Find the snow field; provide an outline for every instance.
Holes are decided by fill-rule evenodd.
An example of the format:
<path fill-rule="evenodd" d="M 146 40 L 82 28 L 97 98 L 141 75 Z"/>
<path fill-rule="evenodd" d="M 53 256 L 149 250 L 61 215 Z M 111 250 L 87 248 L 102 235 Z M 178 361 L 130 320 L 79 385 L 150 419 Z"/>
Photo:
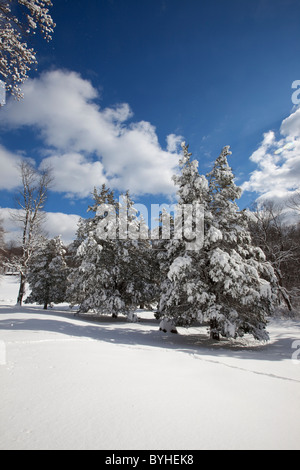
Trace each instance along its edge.
<path fill-rule="evenodd" d="M 100 322 L 87 321 L 72 316 L 65 308 L 60 306 L 47 313 L 37 306 L 14 307 L 17 286 L 14 278 L 4 278 L 0 285 L 0 343 L 5 343 L 6 359 L 0 367 L 0 449 L 104 449 L 108 450 L 145 449 L 169 450 L 187 449 L 300 449 L 300 365 L 292 362 L 292 342 L 300 338 L 300 321 L 273 320 L 269 327 L 271 342 L 264 344 L 248 339 L 235 343 L 224 341 L 218 344 L 212 342 L 197 329 L 179 329 L 180 335 L 167 335 L 158 331 L 158 324 L 149 313 L 139 312 L 143 317 L 140 323 L 132 324 L 105 318 Z"/>

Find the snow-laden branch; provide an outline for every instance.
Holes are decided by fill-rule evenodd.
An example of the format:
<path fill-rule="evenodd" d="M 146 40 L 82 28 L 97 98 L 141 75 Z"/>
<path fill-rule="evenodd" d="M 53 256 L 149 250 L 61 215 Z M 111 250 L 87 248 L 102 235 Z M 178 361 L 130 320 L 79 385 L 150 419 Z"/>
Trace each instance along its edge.
<path fill-rule="evenodd" d="M 20 86 L 25 82 L 28 73 L 37 62 L 36 55 L 36 51 L 28 46 L 27 41 L 30 35 L 35 35 L 38 28 L 46 41 L 52 40 L 52 34 L 56 25 L 48 11 L 52 4 L 51 0 L 0 0 L 0 75 L 5 82 L 7 91 L 11 93 L 19 101 L 23 96 Z"/>

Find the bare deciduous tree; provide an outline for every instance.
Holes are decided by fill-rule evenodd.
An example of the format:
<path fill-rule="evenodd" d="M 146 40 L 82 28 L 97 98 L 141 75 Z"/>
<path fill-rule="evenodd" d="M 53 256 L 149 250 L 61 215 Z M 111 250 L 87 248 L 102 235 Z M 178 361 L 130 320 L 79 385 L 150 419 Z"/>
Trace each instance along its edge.
<path fill-rule="evenodd" d="M 0 221 L 0 273 L 3 269 L 3 262 L 5 255 L 5 248 L 4 233 L 3 222 L 1 218 Z"/>
<path fill-rule="evenodd" d="M 289 310 L 293 311 L 293 302 L 299 295 L 299 274 L 300 264 L 299 255 L 300 251 L 299 238 L 299 228 L 294 225 L 288 225 L 284 222 L 285 208 L 283 205 L 276 204 L 272 201 L 266 201 L 261 205 L 254 208 L 253 214 L 255 217 L 251 225 L 251 234 L 254 241 L 264 252 L 268 260 L 272 265 L 275 271 L 279 285 L 279 291 L 284 302 Z"/>
<path fill-rule="evenodd" d="M 288 207 L 293 210 L 299 212 L 299 216 L 300 214 L 300 190 L 298 190 L 290 197 L 287 203 L 287 207 Z"/>
<path fill-rule="evenodd" d="M 20 281 L 20 285 L 17 303 L 21 305 L 25 291 L 25 287 L 28 263 L 37 243 L 39 238 L 42 233 L 42 227 L 45 220 L 45 214 L 43 210 L 47 199 L 48 191 L 52 181 L 51 169 L 47 168 L 40 172 L 36 170 L 33 166 L 26 162 L 20 163 L 20 170 L 22 181 L 22 186 L 16 198 L 16 202 L 20 209 L 17 215 L 13 216 L 14 220 L 20 224 L 22 228 L 22 238 L 21 242 L 22 250 L 22 256 L 19 263 Z"/>

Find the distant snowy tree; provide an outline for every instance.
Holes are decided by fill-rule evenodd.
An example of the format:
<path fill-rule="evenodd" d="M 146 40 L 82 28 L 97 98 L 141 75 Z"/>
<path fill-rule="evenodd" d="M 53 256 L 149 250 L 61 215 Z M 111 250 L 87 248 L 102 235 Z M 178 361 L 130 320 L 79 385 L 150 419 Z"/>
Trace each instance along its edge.
<path fill-rule="evenodd" d="M 46 310 L 51 303 L 57 304 L 66 301 L 66 293 L 68 269 L 65 260 L 66 251 L 59 236 L 51 240 L 41 240 L 33 255 L 31 257 L 28 266 L 28 273 L 27 278 L 31 292 L 30 296 L 26 299 L 26 303 L 33 303 L 42 304 Z"/>
<path fill-rule="evenodd" d="M 128 280 L 123 285 L 121 292 L 125 299 L 126 305 L 131 306 L 131 310 L 135 310 L 138 306 L 151 304 L 157 297 L 158 287 L 153 276 L 153 266 L 154 260 L 150 242 L 148 228 L 142 216 L 137 217 L 137 211 L 131 198 L 128 191 L 120 200 L 119 209 L 119 221 L 118 238 L 116 246 L 120 253 L 118 260 L 118 264 L 123 278 Z"/>
<path fill-rule="evenodd" d="M 256 245 L 260 247 L 273 267 L 278 281 L 278 288 L 280 300 L 285 306 L 291 313 L 300 303 L 300 282 L 299 278 L 300 260 L 300 225 L 287 223 L 286 218 L 286 207 L 273 201 L 268 200 L 256 205 L 251 212 L 248 212 L 251 219 L 250 228 L 252 237 Z M 288 201 L 288 208 L 291 202 Z"/>
<path fill-rule="evenodd" d="M 28 48 L 27 41 L 29 36 L 36 33 L 38 27 L 42 34 L 47 41 L 51 40 L 51 34 L 53 33 L 55 25 L 53 20 L 49 13 L 49 7 L 53 6 L 51 0 L 0 0 L 0 74 L 5 82 L 7 90 L 18 99 L 23 97 L 20 86 L 27 79 L 27 74 L 34 65 L 37 64 L 36 53 L 33 48 Z"/>
<path fill-rule="evenodd" d="M 146 234 L 147 228 L 141 220 L 137 218 L 132 201 L 127 193 L 123 204 L 116 200 L 113 191 L 108 190 L 104 185 L 101 191 L 94 190 L 94 205 L 89 208 L 89 212 L 94 212 L 94 217 L 87 220 L 81 221 L 77 236 L 77 251 L 75 259 L 76 266 L 69 277 L 70 285 L 68 292 L 69 298 L 72 305 L 79 304 L 80 312 L 92 311 L 99 314 L 109 314 L 115 317 L 121 312 L 133 320 L 133 311 L 142 303 L 151 300 L 150 277 L 149 266 L 146 255 L 149 249 Z M 141 237 L 143 230 L 145 235 Z"/>
<path fill-rule="evenodd" d="M 198 322 L 207 323 L 212 338 L 219 339 L 220 335 L 234 338 L 249 333 L 258 339 L 267 339 L 266 326 L 266 317 L 272 310 L 275 294 L 276 281 L 272 267 L 266 260 L 262 250 L 252 246 L 247 219 L 243 212 L 240 212 L 235 202 L 241 194 L 240 189 L 235 185 L 232 171 L 228 164 L 229 147 L 225 147 L 216 162 L 212 171 L 205 177 L 199 175 L 196 161 L 191 161 L 187 146 L 183 145 L 183 157 L 180 163 L 182 174 L 174 179 L 179 188 L 179 209 L 181 205 L 201 203 L 204 208 L 204 221 L 205 233 L 203 246 L 198 249 L 190 249 L 189 245 L 179 240 L 171 240 L 167 249 L 167 259 L 168 269 L 167 276 L 162 286 L 161 307 L 161 315 L 164 320 L 172 320 L 174 326 L 189 326 Z"/>

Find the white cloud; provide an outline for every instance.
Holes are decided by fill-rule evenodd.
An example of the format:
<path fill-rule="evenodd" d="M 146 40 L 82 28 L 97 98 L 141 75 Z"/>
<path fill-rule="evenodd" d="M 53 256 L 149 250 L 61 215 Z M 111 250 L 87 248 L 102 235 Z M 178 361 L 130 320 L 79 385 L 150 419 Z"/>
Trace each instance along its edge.
<path fill-rule="evenodd" d="M 20 175 L 18 165 L 21 161 L 22 158 L 18 155 L 14 154 L 6 149 L 0 145 L 0 169 L 1 167 L 0 176 L 0 190 L 11 190 L 15 188 L 19 185 L 20 181 Z"/>
<path fill-rule="evenodd" d="M 175 134 L 171 134 L 166 137 L 167 144 L 167 151 L 170 152 L 177 152 L 178 149 L 180 145 L 184 139 L 182 136 L 179 136 Z"/>
<path fill-rule="evenodd" d="M 76 153 L 69 153 L 71 154 L 55 155 L 45 158 L 42 163 L 41 168 L 51 166 L 54 180 L 51 189 L 57 192 L 67 193 L 67 195 L 74 196 L 81 198 L 87 197 L 92 191 L 95 186 L 98 187 L 107 182 L 103 172 L 103 166 L 100 161 L 92 162 L 88 161 L 83 155 Z"/>
<path fill-rule="evenodd" d="M 0 207 L 0 219 L 2 223 L 3 221 L 3 226 L 5 234 L 5 241 L 8 242 L 12 240 L 19 242 L 20 242 L 21 238 L 21 229 L 16 222 L 12 217 L 17 215 L 19 212 L 17 209 L 3 208 Z"/>
<path fill-rule="evenodd" d="M 298 108 L 287 118 L 282 123 L 280 130 L 281 137 L 277 140 L 274 132 L 270 131 L 265 134 L 259 148 L 251 155 L 250 160 L 258 165 L 258 169 L 251 173 L 250 179 L 242 185 L 243 190 L 256 192 L 260 195 L 260 199 L 274 199 L 283 201 L 289 197 L 296 189 L 300 187 L 300 108 Z"/>
<path fill-rule="evenodd" d="M 78 215 L 70 214 L 47 212 L 44 227 L 44 229 L 50 239 L 60 235 L 64 243 L 67 244 L 71 243 L 75 238 L 79 220 L 80 218 Z M 0 218 L 3 222 L 3 226 L 5 231 L 5 237 L 6 243 L 13 240 L 17 243 L 21 243 L 22 228 L 13 218 L 13 216 L 17 216 L 20 212 L 18 209 L 0 208 Z"/>
<path fill-rule="evenodd" d="M 73 214 L 57 213 L 47 212 L 46 216 L 45 229 L 48 234 L 49 238 L 53 238 L 59 235 L 61 236 L 63 242 L 67 245 L 71 243 L 76 237 L 76 233 L 78 228 L 78 224 L 80 217 L 77 215 Z"/>
<path fill-rule="evenodd" d="M 55 190 L 73 194 L 79 197 L 86 195 L 88 186 L 91 191 L 94 185 L 107 181 L 109 186 L 122 190 L 128 189 L 134 194 L 174 194 L 175 189 L 171 178 L 179 161 L 174 154 L 181 137 L 173 134 L 167 137 L 167 150 L 162 149 L 158 141 L 155 127 L 148 122 L 130 122 L 133 114 L 128 103 L 120 104 L 102 110 L 97 102 L 98 94 L 89 81 L 85 80 L 75 72 L 57 70 L 42 74 L 39 78 L 27 81 L 24 87 L 25 98 L 21 103 L 9 102 L 2 115 L 3 123 L 14 128 L 31 126 L 38 130 L 49 155 L 57 179 Z M 75 173 L 69 173 L 69 178 L 64 178 L 67 168 Z M 76 186 L 69 181 L 76 181 Z M 73 168 L 71 162 L 74 157 Z"/>
<path fill-rule="evenodd" d="M 300 135 L 300 107 L 282 122 L 281 131 L 282 135 L 283 135 L 291 139 L 294 138 L 299 139 Z"/>

